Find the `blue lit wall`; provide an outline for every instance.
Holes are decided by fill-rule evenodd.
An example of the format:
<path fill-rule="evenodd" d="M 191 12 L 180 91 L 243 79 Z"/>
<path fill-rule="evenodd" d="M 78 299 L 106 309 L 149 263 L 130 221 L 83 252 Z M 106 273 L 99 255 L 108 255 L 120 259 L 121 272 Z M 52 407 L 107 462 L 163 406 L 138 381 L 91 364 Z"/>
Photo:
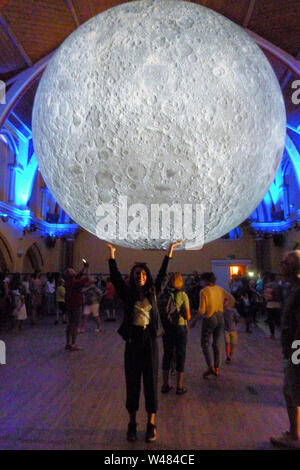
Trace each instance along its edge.
<path fill-rule="evenodd" d="M 282 161 L 275 178 L 263 200 L 250 217 L 252 227 L 256 230 L 260 230 L 264 232 L 278 232 L 285 231 L 292 227 L 294 222 L 299 221 L 300 213 L 300 155 L 298 150 L 300 143 L 300 136 L 297 129 L 300 127 L 299 125 L 294 129 L 289 126 L 287 130 L 286 143 Z"/>
<path fill-rule="evenodd" d="M 78 226 L 71 223 L 69 218 L 61 209 L 57 223 L 52 223 L 46 220 L 47 212 L 54 213 L 57 204 L 51 193 L 47 188 L 43 188 L 40 204 L 41 204 L 40 210 L 44 220 L 36 218 L 31 208 L 30 201 L 35 183 L 38 169 L 38 163 L 34 153 L 31 130 L 20 120 L 16 114 L 12 112 L 6 122 L 5 128 L 1 130 L 2 139 L 9 147 L 10 151 L 7 162 L 7 176 L 9 183 L 9 188 L 7 196 L 8 203 L 0 200 L 0 217 L 4 218 L 5 222 L 12 223 L 17 227 L 29 232 L 37 230 L 52 237 L 73 234 L 77 230 Z M 64 223 L 65 219 L 68 223 Z"/>
<path fill-rule="evenodd" d="M 34 182 L 36 174 L 38 168 L 38 164 L 35 155 L 33 154 L 28 164 L 27 164 L 22 172 L 16 172 L 15 181 L 15 202 L 17 206 L 27 206 L 29 200 L 31 196 Z"/>

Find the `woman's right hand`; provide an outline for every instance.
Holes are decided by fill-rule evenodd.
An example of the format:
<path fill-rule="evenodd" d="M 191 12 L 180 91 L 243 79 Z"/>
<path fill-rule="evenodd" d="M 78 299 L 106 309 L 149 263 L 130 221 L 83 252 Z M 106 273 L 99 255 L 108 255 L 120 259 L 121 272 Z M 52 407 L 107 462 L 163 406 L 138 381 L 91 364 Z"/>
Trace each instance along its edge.
<path fill-rule="evenodd" d="M 115 248 L 112 244 L 108 243 L 107 242 L 107 246 L 109 250 L 110 259 L 115 259 L 115 258 L 116 246 Z"/>

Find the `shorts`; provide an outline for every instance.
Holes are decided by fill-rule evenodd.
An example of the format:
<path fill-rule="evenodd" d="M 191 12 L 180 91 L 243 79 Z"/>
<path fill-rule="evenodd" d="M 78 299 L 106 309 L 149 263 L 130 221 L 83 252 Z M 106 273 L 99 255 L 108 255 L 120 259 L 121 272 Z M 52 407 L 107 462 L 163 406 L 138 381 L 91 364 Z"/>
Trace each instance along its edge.
<path fill-rule="evenodd" d="M 91 313 L 94 317 L 98 317 L 99 315 L 99 304 L 94 304 L 92 305 L 85 305 L 84 308 L 83 315 L 86 316 L 90 315 Z"/>
<path fill-rule="evenodd" d="M 68 322 L 69 326 L 73 326 L 74 327 L 79 326 L 82 309 L 83 308 L 79 307 L 73 310 L 68 310 L 67 312 Z"/>
<path fill-rule="evenodd" d="M 235 345 L 237 345 L 238 340 L 237 333 L 236 331 L 225 331 L 225 343 Z"/>
<path fill-rule="evenodd" d="M 297 407 L 300 406 L 300 364 L 296 365 L 292 364 L 292 362 L 288 359 L 284 359 L 283 364 L 284 379 L 283 388 L 283 393 L 290 397 L 293 403 L 293 405 Z"/>
<path fill-rule="evenodd" d="M 57 302 L 58 308 L 60 312 L 64 314 L 66 311 L 66 307 L 65 302 Z"/>

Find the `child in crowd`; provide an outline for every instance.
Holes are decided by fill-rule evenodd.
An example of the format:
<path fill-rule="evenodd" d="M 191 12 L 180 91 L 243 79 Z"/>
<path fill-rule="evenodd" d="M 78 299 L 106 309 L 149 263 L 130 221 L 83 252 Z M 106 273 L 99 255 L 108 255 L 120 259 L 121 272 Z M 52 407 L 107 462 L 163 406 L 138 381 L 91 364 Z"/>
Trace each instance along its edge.
<path fill-rule="evenodd" d="M 110 278 L 108 278 L 106 283 L 104 296 L 103 301 L 104 299 L 104 304 L 103 309 L 104 309 L 106 313 L 106 317 L 105 321 L 116 321 L 115 304 L 115 288 L 113 284 L 112 283 Z"/>
<path fill-rule="evenodd" d="M 54 324 L 57 325 L 59 322 L 59 317 L 61 316 L 62 317 L 62 321 L 65 325 L 66 323 L 66 317 L 65 296 L 65 291 L 66 293 L 65 287 L 65 283 L 64 279 L 59 280 L 59 285 L 56 290 L 56 307 L 57 305 L 56 312 L 56 319 Z"/>
<path fill-rule="evenodd" d="M 14 316 L 17 321 L 17 325 L 20 330 L 21 330 L 23 321 L 27 319 L 27 314 L 25 302 L 25 297 L 23 294 L 19 294 L 21 295 L 17 296 L 16 303 L 13 313 Z"/>
<path fill-rule="evenodd" d="M 226 357 L 226 362 L 227 364 L 231 362 L 232 355 L 234 349 L 237 344 L 238 337 L 237 333 L 236 326 L 239 320 L 240 316 L 235 308 L 227 308 L 226 305 L 227 301 L 225 299 L 224 306 L 224 321 L 225 325 L 224 330 L 225 337 Z"/>

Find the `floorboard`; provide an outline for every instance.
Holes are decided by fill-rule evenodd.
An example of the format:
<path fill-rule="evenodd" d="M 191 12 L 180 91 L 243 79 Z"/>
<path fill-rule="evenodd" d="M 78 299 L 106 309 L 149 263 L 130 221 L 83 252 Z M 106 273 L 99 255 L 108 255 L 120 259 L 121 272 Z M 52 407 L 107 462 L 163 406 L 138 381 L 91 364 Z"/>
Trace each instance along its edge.
<path fill-rule="evenodd" d="M 269 436 L 285 430 L 288 423 L 282 391 L 281 352 L 279 338 L 274 341 L 269 339 L 266 325 L 262 319 L 251 335 L 245 333 L 243 325 L 239 325 L 239 343 L 232 363 L 228 365 L 223 362 L 220 378 L 202 379 L 205 364 L 200 347 L 200 324 L 190 332 L 188 341 L 185 383 L 189 392 L 181 397 L 175 394 L 176 379 L 173 375 L 170 382 L 175 388 L 166 395 L 159 393 L 159 409 L 157 417 L 158 441 L 149 445 L 144 442 L 146 416 L 142 394 L 138 416 L 138 442 L 128 443 L 125 437 L 128 419 L 124 405 L 125 397 L 125 387 L 123 369 L 123 355 L 124 343 L 116 332 L 120 319 L 115 322 L 103 322 L 103 333 L 96 335 L 94 322 L 89 320 L 86 332 L 79 336 L 78 343 L 84 350 L 70 353 L 64 350 L 65 340 L 65 329 L 63 325 L 54 326 L 53 317 L 43 317 L 36 327 L 25 326 L 24 330 L 10 332 L 0 331 L 0 337 L 6 344 L 6 365 L 0 365 L 0 449 L 95 449 L 112 450 L 149 448 L 162 450 L 235 449 L 253 450 L 270 449 Z M 162 345 L 159 338 L 161 360 Z M 159 390 L 161 385 L 161 373 L 159 379 Z"/>

